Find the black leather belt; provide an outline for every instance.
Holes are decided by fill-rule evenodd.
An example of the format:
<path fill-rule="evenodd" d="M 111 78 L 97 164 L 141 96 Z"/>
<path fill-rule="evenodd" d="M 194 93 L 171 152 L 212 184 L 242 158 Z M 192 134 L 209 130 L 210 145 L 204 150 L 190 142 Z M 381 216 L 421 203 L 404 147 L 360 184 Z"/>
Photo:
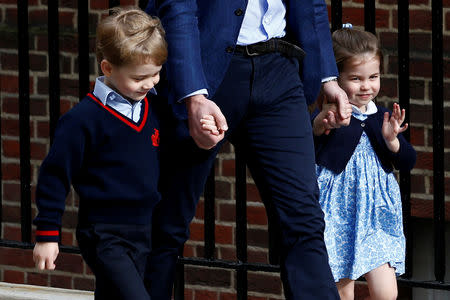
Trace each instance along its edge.
<path fill-rule="evenodd" d="M 254 56 L 261 55 L 269 53 L 277 52 L 284 55 L 288 57 L 296 57 L 300 62 L 304 59 L 305 54 L 304 50 L 299 47 L 295 45 L 278 38 L 274 38 L 267 41 L 243 46 L 244 45 L 236 45 L 235 52 L 243 53 L 248 56 Z"/>

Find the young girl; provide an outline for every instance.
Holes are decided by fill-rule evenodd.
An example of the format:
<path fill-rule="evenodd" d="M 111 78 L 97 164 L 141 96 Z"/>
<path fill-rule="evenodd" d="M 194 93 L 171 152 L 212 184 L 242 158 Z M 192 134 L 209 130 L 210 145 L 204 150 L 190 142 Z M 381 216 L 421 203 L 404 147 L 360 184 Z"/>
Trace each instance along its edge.
<path fill-rule="evenodd" d="M 325 103 L 313 122 L 315 139 L 318 182 L 320 190 L 320 203 L 324 212 L 326 225 L 325 240 L 329 256 L 329 262 L 342 300 L 354 299 L 354 281 L 364 275 L 368 283 L 371 300 L 382 299 L 397 299 L 396 275 L 404 274 L 405 244 L 402 223 L 402 207 L 399 187 L 392 169 L 409 170 L 415 165 L 416 152 L 400 133 L 407 129 L 407 124 L 402 125 L 405 118 L 405 109 L 401 110 L 398 104 L 394 104 L 392 113 L 373 102 L 380 89 L 380 68 L 382 56 L 376 37 L 371 33 L 348 28 L 344 28 L 333 33 L 334 51 L 340 75 L 337 81 L 347 94 L 353 108 L 350 126 L 335 129 L 331 127 L 336 109 L 335 105 Z"/>

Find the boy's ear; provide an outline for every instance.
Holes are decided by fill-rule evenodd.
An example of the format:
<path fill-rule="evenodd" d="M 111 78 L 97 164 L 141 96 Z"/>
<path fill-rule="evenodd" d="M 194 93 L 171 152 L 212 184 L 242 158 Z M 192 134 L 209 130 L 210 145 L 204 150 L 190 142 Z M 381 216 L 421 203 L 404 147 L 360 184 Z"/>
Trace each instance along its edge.
<path fill-rule="evenodd" d="M 112 64 L 108 61 L 105 59 L 103 59 L 100 64 L 100 69 L 101 67 L 102 72 L 106 77 L 110 77 L 112 72 Z"/>

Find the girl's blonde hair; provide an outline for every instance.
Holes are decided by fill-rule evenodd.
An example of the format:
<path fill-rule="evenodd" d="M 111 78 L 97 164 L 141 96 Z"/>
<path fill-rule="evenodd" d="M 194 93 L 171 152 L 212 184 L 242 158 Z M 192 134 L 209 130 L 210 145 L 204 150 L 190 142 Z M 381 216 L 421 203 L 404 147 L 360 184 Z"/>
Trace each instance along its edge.
<path fill-rule="evenodd" d="M 119 66 L 130 64 L 148 63 L 150 61 L 157 65 L 162 65 L 167 59 L 168 52 L 165 37 L 165 32 L 158 18 L 150 16 L 137 7 L 117 7 L 110 10 L 110 15 L 104 18 L 98 25 L 97 30 L 96 52 L 98 63 L 105 59 L 114 65 Z"/>
<path fill-rule="evenodd" d="M 332 35 L 334 55 L 335 55 L 337 67 L 340 73 L 344 66 L 345 62 L 359 55 L 372 54 L 378 57 L 380 61 L 380 68 L 382 65 L 383 55 L 380 48 L 379 42 L 375 35 L 369 32 L 350 28 L 343 28 L 335 31 Z"/>

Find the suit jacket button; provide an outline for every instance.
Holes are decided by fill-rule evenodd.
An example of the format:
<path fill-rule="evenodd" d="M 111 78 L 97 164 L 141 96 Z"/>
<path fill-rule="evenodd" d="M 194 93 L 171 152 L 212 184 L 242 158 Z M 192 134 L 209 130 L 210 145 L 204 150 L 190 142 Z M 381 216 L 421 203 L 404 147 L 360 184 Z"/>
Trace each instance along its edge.
<path fill-rule="evenodd" d="M 236 9 L 234 13 L 235 13 L 236 16 L 240 16 L 243 15 L 243 10 L 241 9 Z"/>
<path fill-rule="evenodd" d="M 226 52 L 229 53 L 233 53 L 234 49 L 234 47 L 230 46 L 229 45 L 226 49 Z"/>
<path fill-rule="evenodd" d="M 365 127 L 365 123 L 361 123 L 361 127 Z"/>

